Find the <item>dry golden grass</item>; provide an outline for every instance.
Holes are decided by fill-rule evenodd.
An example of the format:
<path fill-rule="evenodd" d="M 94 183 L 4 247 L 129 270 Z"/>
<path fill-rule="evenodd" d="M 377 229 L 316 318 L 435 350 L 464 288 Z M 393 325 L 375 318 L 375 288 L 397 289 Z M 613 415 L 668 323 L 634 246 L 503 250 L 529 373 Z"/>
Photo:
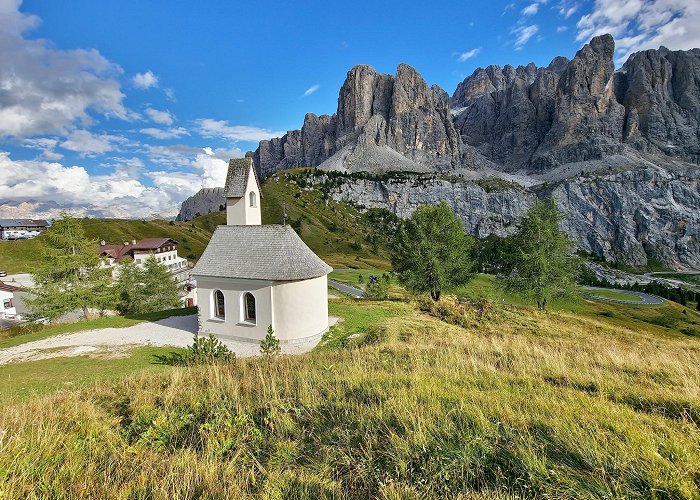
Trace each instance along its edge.
<path fill-rule="evenodd" d="M 79 392 L 64 392 L 4 409 L 0 418 L 0 491 L 8 498 L 249 498 L 369 498 L 512 498 L 516 497 L 581 498 L 700 498 L 700 339 L 654 330 L 631 330 L 606 320 L 565 313 L 542 314 L 527 308 L 505 308 L 475 328 L 453 327 L 398 303 L 362 303 L 343 301 L 349 310 L 386 308 L 386 314 L 339 349 L 337 340 L 307 356 L 278 358 L 269 364 L 260 359 L 236 361 L 235 365 L 172 369 L 165 373 L 129 377 L 119 384 L 99 386 Z"/>

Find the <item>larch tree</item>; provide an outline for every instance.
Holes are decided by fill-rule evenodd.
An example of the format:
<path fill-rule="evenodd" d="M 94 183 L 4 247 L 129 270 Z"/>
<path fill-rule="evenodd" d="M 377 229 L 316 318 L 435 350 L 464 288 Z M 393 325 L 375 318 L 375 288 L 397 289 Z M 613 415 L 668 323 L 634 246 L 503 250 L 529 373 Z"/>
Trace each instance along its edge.
<path fill-rule="evenodd" d="M 35 285 L 33 292 L 34 297 L 28 300 L 28 304 L 33 313 L 55 320 L 70 311 L 81 310 L 84 317 L 88 316 L 90 309 L 104 310 L 110 308 L 115 298 L 111 283 L 111 271 L 100 266 L 97 241 L 87 237 L 80 219 L 64 215 L 62 219 L 58 220 L 41 236 L 42 248 L 40 261 L 36 263 L 36 269 L 33 278 Z"/>
<path fill-rule="evenodd" d="M 181 306 L 181 302 L 178 292 L 178 286 L 170 272 L 151 255 L 141 268 L 132 262 L 121 264 L 115 286 L 119 297 L 118 310 L 123 314 L 145 313 L 177 308 Z"/>
<path fill-rule="evenodd" d="M 498 277 L 499 286 L 507 293 L 512 293 L 536 304 L 540 310 L 544 310 L 554 297 L 574 294 L 581 265 L 579 258 L 572 254 L 573 243 L 559 227 L 563 216 L 557 209 L 554 199 L 550 197 L 545 199 L 537 200 L 520 221 L 518 230 L 512 237 L 511 245 L 512 251 Z"/>
<path fill-rule="evenodd" d="M 408 220 L 402 222 L 391 244 L 393 270 L 397 273 L 399 282 L 414 293 L 429 293 L 433 301 L 438 301 L 444 290 L 465 284 L 474 276 L 471 254 L 474 239 L 465 233 L 462 223 L 454 214 L 451 208 L 444 201 L 436 206 L 420 206 Z"/>

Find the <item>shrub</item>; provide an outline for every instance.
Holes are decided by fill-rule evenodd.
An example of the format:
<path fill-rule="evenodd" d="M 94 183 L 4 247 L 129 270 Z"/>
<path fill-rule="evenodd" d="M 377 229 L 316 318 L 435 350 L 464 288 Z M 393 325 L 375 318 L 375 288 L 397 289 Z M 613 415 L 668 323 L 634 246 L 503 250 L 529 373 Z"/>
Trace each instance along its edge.
<path fill-rule="evenodd" d="M 434 301 L 425 296 L 418 297 L 418 305 L 420 310 L 428 313 L 445 322 L 459 326 L 466 327 L 491 316 L 493 307 L 491 302 L 484 298 L 472 299 L 468 299 L 464 298 L 460 299 L 452 295 L 442 296 L 439 301 Z"/>
<path fill-rule="evenodd" d="M 275 356 L 281 354 L 280 340 L 274 335 L 274 331 L 271 325 L 269 325 L 267 330 L 267 334 L 264 340 L 260 344 L 260 353 L 268 359 Z"/>
<path fill-rule="evenodd" d="M 380 280 L 377 276 L 371 275 L 369 279 L 368 283 L 365 288 L 365 297 L 372 299 L 384 299 L 388 298 L 388 282 L 384 280 Z"/>
<path fill-rule="evenodd" d="M 217 338 L 210 334 L 208 337 L 204 337 L 195 335 L 194 340 L 192 345 L 186 347 L 185 352 L 174 364 L 193 365 L 208 364 L 212 364 L 220 362 L 231 362 L 235 361 L 235 354 Z"/>

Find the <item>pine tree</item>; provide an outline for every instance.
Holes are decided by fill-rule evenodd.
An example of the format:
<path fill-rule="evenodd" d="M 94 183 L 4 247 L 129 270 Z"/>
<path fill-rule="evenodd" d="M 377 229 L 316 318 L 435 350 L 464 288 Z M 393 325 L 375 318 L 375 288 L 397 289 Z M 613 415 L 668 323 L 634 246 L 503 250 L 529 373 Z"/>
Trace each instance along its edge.
<path fill-rule="evenodd" d="M 268 359 L 277 355 L 281 352 L 280 342 L 278 338 L 274 335 L 274 331 L 271 325 L 269 325 L 267 330 L 267 334 L 265 338 L 260 344 L 260 353 Z"/>
<path fill-rule="evenodd" d="M 64 314 L 77 309 L 81 310 L 84 317 L 88 315 L 90 309 L 95 308 L 102 311 L 112 307 L 115 298 L 110 269 L 101 267 L 97 241 L 90 239 L 85 235 L 82 220 L 63 214 L 63 218 L 57 221 L 42 235 L 42 258 L 36 265 L 36 271 L 33 276 L 35 287 L 33 291 L 34 298 L 28 300 L 28 304 L 33 313 L 47 317 L 51 320 L 56 319 Z"/>
<path fill-rule="evenodd" d="M 515 294 L 525 299 L 535 302 L 540 310 L 544 310 L 552 298 L 559 295 L 573 295 L 576 288 L 576 280 L 580 270 L 580 260 L 571 253 L 573 244 L 559 227 L 562 215 L 557 209 L 554 199 L 550 198 L 536 201 L 521 221 L 518 230 L 512 239 L 512 252 L 505 264 L 503 271 L 499 276 L 499 285 L 505 292 Z"/>

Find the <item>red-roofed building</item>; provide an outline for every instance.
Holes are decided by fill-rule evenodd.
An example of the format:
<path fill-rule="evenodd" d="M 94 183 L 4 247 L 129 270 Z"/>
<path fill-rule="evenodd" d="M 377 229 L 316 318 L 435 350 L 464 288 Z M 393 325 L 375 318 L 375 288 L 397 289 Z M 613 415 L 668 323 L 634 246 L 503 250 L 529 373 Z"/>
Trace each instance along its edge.
<path fill-rule="evenodd" d="M 100 255 L 104 258 L 103 262 L 106 267 L 114 267 L 118 264 L 128 260 L 133 261 L 136 265 L 141 266 L 145 264 L 146 259 L 152 256 L 169 270 L 173 272 L 177 272 L 187 268 L 188 264 L 187 259 L 178 256 L 176 246 L 178 242 L 170 238 L 146 238 L 139 241 L 134 240 L 120 244 L 107 244 L 102 240 L 99 249 Z"/>

